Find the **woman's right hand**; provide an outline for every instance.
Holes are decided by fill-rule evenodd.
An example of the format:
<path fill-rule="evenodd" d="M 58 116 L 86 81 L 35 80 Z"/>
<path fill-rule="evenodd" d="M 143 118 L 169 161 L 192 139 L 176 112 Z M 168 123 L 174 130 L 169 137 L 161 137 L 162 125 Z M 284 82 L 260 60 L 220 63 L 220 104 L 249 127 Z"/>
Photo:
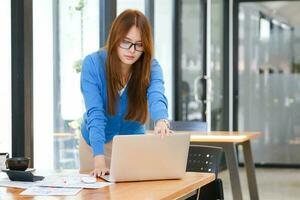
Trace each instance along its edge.
<path fill-rule="evenodd" d="M 104 155 L 98 155 L 94 157 L 94 170 L 90 172 L 90 176 L 91 175 L 95 177 L 98 177 L 109 174 L 109 169 L 106 167 Z"/>

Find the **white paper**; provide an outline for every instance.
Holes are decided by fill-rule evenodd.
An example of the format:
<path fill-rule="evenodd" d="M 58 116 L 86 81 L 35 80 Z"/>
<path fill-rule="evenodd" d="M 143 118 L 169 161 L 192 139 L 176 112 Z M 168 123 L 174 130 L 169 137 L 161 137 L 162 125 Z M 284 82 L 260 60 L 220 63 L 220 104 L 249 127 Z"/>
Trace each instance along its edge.
<path fill-rule="evenodd" d="M 24 189 L 34 186 L 36 186 L 36 184 L 32 182 L 28 182 L 12 181 L 0 181 L 0 187 L 7 187 L 20 188 Z"/>
<path fill-rule="evenodd" d="M 89 183 L 85 183 L 81 181 L 81 177 L 87 176 L 89 175 L 83 174 L 56 174 L 51 176 L 45 177 L 45 179 L 41 181 L 31 182 L 14 181 L 10 181 L 6 174 L 5 173 L 6 178 L 0 178 L 0 187 L 9 187 L 20 188 L 24 189 L 35 186 L 52 187 L 76 188 L 81 188 L 96 189 L 104 187 L 112 184 L 114 183 L 103 182 Z"/>
<path fill-rule="evenodd" d="M 12 181 L 7 178 L 4 178 L 0 179 L 0 187 L 9 187 L 20 188 L 25 189 L 30 187 L 37 186 L 37 185 L 39 182 L 40 181 L 36 182 L 30 182 L 16 181 Z"/>
<path fill-rule="evenodd" d="M 7 174 L 3 172 L 0 172 L 0 180 L 5 179 L 3 178 L 8 178 Z"/>
<path fill-rule="evenodd" d="M 80 189 L 82 188 L 63 188 L 45 187 L 31 187 L 21 193 L 19 194 L 22 195 L 39 196 L 43 196 L 63 195 L 68 196 L 75 195 L 82 190 Z"/>
<path fill-rule="evenodd" d="M 103 182 L 89 183 L 85 183 L 81 181 L 81 177 L 84 177 L 82 176 L 78 176 L 74 175 L 76 176 L 65 176 L 56 177 L 58 176 L 52 177 L 46 177 L 43 181 L 39 182 L 39 186 L 57 187 L 78 188 L 84 188 L 95 189 L 104 187 L 112 184 L 113 183 Z"/>

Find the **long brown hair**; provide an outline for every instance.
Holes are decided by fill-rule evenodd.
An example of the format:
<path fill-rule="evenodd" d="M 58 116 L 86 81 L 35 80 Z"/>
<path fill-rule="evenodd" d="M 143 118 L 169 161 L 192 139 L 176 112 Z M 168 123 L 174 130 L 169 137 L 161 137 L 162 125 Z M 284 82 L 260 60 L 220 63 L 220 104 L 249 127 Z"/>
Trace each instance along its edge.
<path fill-rule="evenodd" d="M 136 26 L 139 30 L 141 34 L 141 39 L 144 50 L 140 57 L 131 67 L 131 77 L 128 83 L 128 99 L 127 112 L 125 118 L 127 120 L 134 120 L 142 123 L 146 122 L 148 113 L 147 94 L 147 89 L 150 83 L 150 68 L 153 55 L 153 43 L 151 27 L 147 18 L 140 11 L 128 9 L 121 13 L 114 21 L 111 28 L 106 45 L 107 55 L 106 69 L 108 102 L 108 114 L 115 115 L 118 103 L 119 103 L 119 96 L 118 91 L 120 87 L 122 75 L 121 72 L 121 62 L 117 53 L 117 49 L 120 43 L 126 36 L 132 26 Z"/>

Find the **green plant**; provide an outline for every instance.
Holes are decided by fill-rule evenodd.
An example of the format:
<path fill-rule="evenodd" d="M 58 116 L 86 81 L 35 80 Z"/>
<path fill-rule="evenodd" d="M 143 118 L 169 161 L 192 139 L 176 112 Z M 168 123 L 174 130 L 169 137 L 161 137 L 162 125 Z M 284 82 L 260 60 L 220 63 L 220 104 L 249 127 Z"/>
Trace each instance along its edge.
<path fill-rule="evenodd" d="M 80 130 L 82 122 L 82 118 L 80 118 L 75 120 L 74 120 L 68 123 L 68 126 L 73 129 L 78 130 Z"/>
<path fill-rule="evenodd" d="M 293 63 L 292 66 L 292 73 L 300 73 L 300 63 Z"/>
<path fill-rule="evenodd" d="M 82 64 L 82 60 L 84 52 L 83 47 L 84 31 L 83 33 L 84 25 L 84 9 L 87 3 L 86 0 L 78 0 L 75 5 L 70 7 L 70 11 L 74 11 L 80 12 L 80 59 L 76 60 L 72 66 L 74 70 L 76 73 L 80 73 L 81 71 Z M 71 12 L 71 16 L 73 13 Z"/>
<path fill-rule="evenodd" d="M 83 9 L 85 5 L 85 1 L 83 0 L 79 0 L 78 3 L 78 4 L 79 5 L 75 6 L 75 10 L 79 11 L 83 11 L 81 10 Z"/>
<path fill-rule="evenodd" d="M 81 71 L 82 65 L 82 61 L 84 60 L 80 59 L 76 61 L 75 61 L 73 65 L 73 69 L 76 73 L 80 73 Z"/>

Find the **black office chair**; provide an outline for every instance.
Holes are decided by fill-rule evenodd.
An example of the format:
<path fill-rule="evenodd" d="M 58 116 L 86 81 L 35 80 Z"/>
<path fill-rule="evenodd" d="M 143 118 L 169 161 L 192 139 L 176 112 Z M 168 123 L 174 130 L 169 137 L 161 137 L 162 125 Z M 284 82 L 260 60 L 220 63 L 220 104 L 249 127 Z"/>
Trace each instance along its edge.
<path fill-rule="evenodd" d="M 196 172 L 206 172 L 215 173 L 216 179 L 211 183 L 200 188 L 197 194 L 193 196 L 188 198 L 188 200 L 200 199 L 201 200 L 223 200 L 224 198 L 222 180 L 217 177 L 219 170 L 219 166 L 222 153 L 222 148 L 218 147 L 209 146 L 201 145 L 191 145 L 189 151 L 188 161 L 187 166 L 187 171 Z M 171 121 L 170 124 L 171 130 L 176 131 L 207 131 L 207 123 L 200 121 Z"/>
<path fill-rule="evenodd" d="M 219 166 L 220 161 L 222 153 L 222 148 L 218 147 L 201 145 L 190 145 L 189 151 L 187 167 L 186 171 L 193 172 L 204 172 L 215 173 L 216 179 L 212 182 L 202 187 L 198 190 L 197 194 L 187 199 L 189 200 L 199 199 L 202 200 L 224 200 L 223 187 L 222 180 L 218 178 Z"/>

